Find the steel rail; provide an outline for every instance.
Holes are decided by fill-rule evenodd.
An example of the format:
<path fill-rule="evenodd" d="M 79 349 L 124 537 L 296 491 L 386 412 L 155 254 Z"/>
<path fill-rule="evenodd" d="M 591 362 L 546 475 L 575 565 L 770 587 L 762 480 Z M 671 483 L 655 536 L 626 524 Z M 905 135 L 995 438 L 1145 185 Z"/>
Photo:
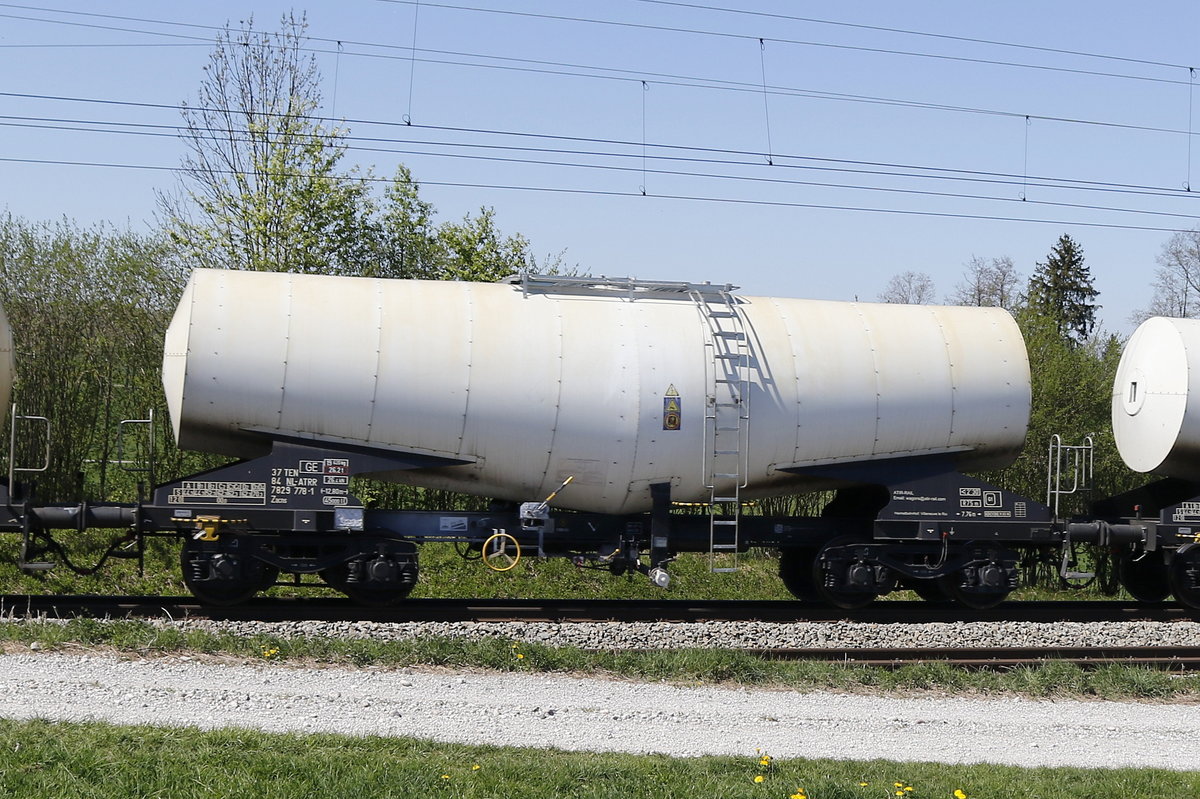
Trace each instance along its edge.
<path fill-rule="evenodd" d="M 1135 647 L 994 647 L 972 648 L 843 648 L 801 649 L 750 649 L 739 650 L 765 659 L 821 662 L 851 666 L 892 668 L 935 663 L 970 669 L 1010 669 L 1043 665 L 1051 662 L 1072 664 L 1085 668 L 1119 665 L 1179 671 L 1192 671 L 1200 669 L 1200 646 L 1139 646 Z"/>
<path fill-rule="evenodd" d="M 983 621 L 1062 622 L 1200 621 L 1200 611 L 1174 603 L 1146 604 L 1112 601 L 1011 601 L 983 611 L 947 604 L 902 601 L 878 602 L 864 609 L 846 610 L 796 601 L 700 600 L 488 599 L 408 599 L 393 607 L 375 608 L 358 606 L 346 598 L 258 598 L 230 608 L 204 606 L 187 596 L 138 596 L 0 595 L 0 615 L 16 618 L 39 617 L 106 617 L 197 618 L 238 621 L 326 621 L 419 622 L 423 621 L 664 622 L 748 621 L 777 622 L 950 623 Z"/>

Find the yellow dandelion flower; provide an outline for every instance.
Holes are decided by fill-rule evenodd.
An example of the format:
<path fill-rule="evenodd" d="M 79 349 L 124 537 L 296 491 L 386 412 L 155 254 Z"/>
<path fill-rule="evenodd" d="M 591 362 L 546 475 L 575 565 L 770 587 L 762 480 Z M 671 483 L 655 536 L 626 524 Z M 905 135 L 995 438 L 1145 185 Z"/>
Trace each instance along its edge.
<path fill-rule="evenodd" d="M 914 790 L 912 786 L 906 786 L 903 790 L 906 792 L 911 792 Z"/>
<path fill-rule="evenodd" d="M 765 767 L 771 765 L 772 759 L 769 755 L 765 755 L 759 759 L 759 765 Z"/>
<path fill-rule="evenodd" d="M 794 794 L 790 795 L 789 799 L 807 799 L 805 793 L 801 790 Z"/>
<path fill-rule="evenodd" d="M 860 782 L 859 785 L 861 787 L 868 787 L 870 783 L 866 782 Z"/>
<path fill-rule="evenodd" d="M 517 659 L 524 659 L 525 655 L 522 653 L 517 653 L 516 655 Z"/>
<path fill-rule="evenodd" d="M 451 778 L 450 775 L 446 774 L 442 774 L 441 777 L 442 780 L 448 780 Z"/>
<path fill-rule="evenodd" d="M 762 775 L 756 775 L 754 779 L 755 784 L 762 783 L 765 779 L 766 778 Z"/>
<path fill-rule="evenodd" d="M 473 764 L 475 765 L 472 765 L 472 771 L 477 771 L 481 769 L 481 765 L 477 764 Z"/>
<path fill-rule="evenodd" d="M 953 794 L 956 799 L 967 799 L 967 794 L 960 789 L 956 789 Z"/>
<path fill-rule="evenodd" d="M 894 782 L 892 787 L 899 788 L 903 788 L 904 784 L 900 782 Z"/>
<path fill-rule="evenodd" d="M 905 793 L 901 790 L 896 790 L 895 792 L 895 796 L 900 797 L 906 796 L 905 795 Z"/>

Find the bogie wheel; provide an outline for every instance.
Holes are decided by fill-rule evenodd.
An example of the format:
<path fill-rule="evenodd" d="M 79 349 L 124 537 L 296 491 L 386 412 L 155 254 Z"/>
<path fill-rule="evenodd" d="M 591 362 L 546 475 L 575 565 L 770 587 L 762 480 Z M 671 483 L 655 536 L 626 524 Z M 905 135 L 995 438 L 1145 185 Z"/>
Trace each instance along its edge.
<path fill-rule="evenodd" d="M 881 594 L 891 590 L 895 580 L 879 573 L 883 567 L 872 564 L 869 560 L 868 538 L 850 535 L 834 538 L 825 545 L 814 559 L 812 568 L 813 584 L 819 599 L 840 608 L 855 609 L 869 605 Z"/>
<path fill-rule="evenodd" d="M 242 603 L 273 584 L 278 576 L 278 569 L 255 558 L 238 553 L 204 549 L 199 542 L 186 538 L 181 551 L 181 567 L 184 583 L 192 595 L 203 604 L 215 606 L 230 606 Z"/>
<path fill-rule="evenodd" d="M 805 601 L 820 601 L 821 598 L 814 585 L 813 578 L 813 564 L 816 550 L 811 548 L 794 548 L 781 548 L 779 566 L 780 578 L 790 593 L 798 599 Z"/>
<path fill-rule="evenodd" d="M 988 543 L 966 542 L 954 552 L 955 556 L 964 558 L 965 566 L 940 578 L 941 587 L 952 600 L 964 607 L 980 610 L 995 607 L 1006 599 L 1019 582 L 1019 558 L 1016 553 Z"/>
<path fill-rule="evenodd" d="M 318 574 L 329 586 L 341 592 L 360 605 L 371 607 L 386 607 L 398 604 L 410 594 L 417 580 L 417 566 L 415 558 L 399 555 L 387 557 L 359 558 L 322 571 Z"/>
<path fill-rule="evenodd" d="M 1171 590 L 1167 568 L 1158 552 L 1150 552 L 1135 556 L 1131 553 L 1122 555 L 1118 560 L 1117 567 L 1119 582 L 1135 600 L 1145 603 L 1159 603 L 1166 599 Z"/>
<path fill-rule="evenodd" d="M 1168 569 L 1168 581 L 1171 592 L 1180 603 L 1194 609 L 1200 609 L 1200 545 L 1192 543 L 1179 548 L 1174 555 Z"/>
<path fill-rule="evenodd" d="M 967 608 L 978 610 L 993 608 L 1005 600 L 1011 592 L 1007 589 L 991 591 L 983 590 L 971 590 L 964 583 L 964 575 L 960 572 L 954 572 L 939 579 L 938 582 L 945 597 Z"/>

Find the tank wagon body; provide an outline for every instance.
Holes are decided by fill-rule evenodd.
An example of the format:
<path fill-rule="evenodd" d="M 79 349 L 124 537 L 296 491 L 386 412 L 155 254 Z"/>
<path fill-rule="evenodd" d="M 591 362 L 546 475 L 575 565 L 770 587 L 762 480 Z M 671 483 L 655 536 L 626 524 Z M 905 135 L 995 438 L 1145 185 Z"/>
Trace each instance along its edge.
<path fill-rule="evenodd" d="M 510 284 L 383 280 L 289 274 L 196 270 L 165 339 L 164 385 L 178 441 L 185 448 L 248 457 L 261 455 L 279 438 L 421 457 L 445 465 L 380 472 L 380 478 L 516 501 L 545 496 L 571 477 L 556 506 L 593 513 L 626 514 L 651 510 L 651 484 L 670 484 L 674 500 L 700 502 L 738 490 L 742 499 L 823 487 L 822 466 L 940 456 L 959 469 L 992 468 L 1008 464 L 1023 446 L 1030 404 L 1029 368 L 1021 335 L 1010 314 L 998 309 L 889 305 L 731 296 L 726 286 L 625 282 L 595 286 L 581 280 L 557 279 Z"/>

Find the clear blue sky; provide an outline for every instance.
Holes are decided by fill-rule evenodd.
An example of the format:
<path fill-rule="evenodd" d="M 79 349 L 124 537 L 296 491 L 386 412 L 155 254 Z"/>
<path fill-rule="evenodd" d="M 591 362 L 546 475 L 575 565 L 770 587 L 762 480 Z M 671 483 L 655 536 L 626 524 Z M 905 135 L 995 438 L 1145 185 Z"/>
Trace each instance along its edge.
<path fill-rule="evenodd" d="M 409 166 L 444 219 L 494 206 L 501 229 L 526 235 L 540 254 L 565 250 L 566 261 L 595 274 L 735 283 L 747 294 L 873 300 L 893 275 L 912 269 L 933 276 L 940 298 L 953 291 L 969 258 L 1009 256 L 1027 276 L 1064 231 L 1081 243 L 1097 285 L 1106 329 L 1127 334 L 1129 313 L 1149 302 L 1156 257 L 1173 230 L 1200 224 L 1200 89 L 1188 67 L 1197 56 L 1200 5 L 1191 0 L 1014 0 L 1010 2 L 697 2 L 496 0 L 268 2 L 113 0 L 0 5 L 0 206 L 25 219 L 67 218 L 144 228 L 155 224 L 155 191 L 175 188 L 183 146 L 170 130 L 130 125 L 176 126 L 179 102 L 194 98 L 216 27 L 254 17 L 259 28 L 274 29 L 286 10 L 306 11 L 324 79 L 325 112 L 370 141 L 354 141 L 346 161 L 388 176 L 400 160 Z M 127 168 L 24 162 L 20 160 L 120 164 Z"/>

